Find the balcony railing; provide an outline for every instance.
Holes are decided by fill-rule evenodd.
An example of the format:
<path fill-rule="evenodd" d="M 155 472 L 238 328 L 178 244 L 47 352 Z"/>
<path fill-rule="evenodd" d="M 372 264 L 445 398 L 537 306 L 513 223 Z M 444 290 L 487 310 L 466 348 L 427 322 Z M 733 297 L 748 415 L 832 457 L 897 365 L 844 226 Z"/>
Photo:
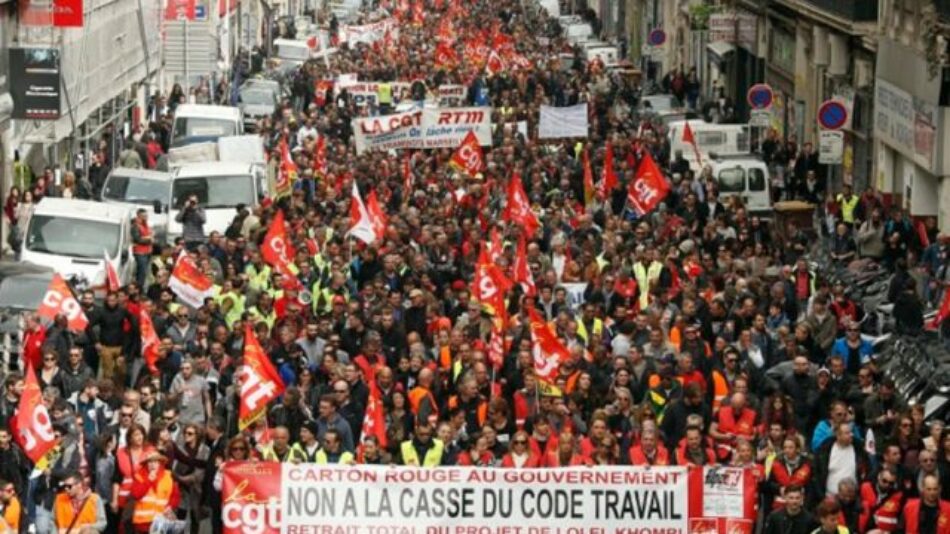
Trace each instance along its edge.
<path fill-rule="evenodd" d="M 836 16 L 855 22 L 872 22 L 877 20 L 878 14 L 878 0 L 800 0 L 805 3 L 809 4 L 830 14 Z M 938 1 L 950 5 L 950 0 L 936 0 Z"/>

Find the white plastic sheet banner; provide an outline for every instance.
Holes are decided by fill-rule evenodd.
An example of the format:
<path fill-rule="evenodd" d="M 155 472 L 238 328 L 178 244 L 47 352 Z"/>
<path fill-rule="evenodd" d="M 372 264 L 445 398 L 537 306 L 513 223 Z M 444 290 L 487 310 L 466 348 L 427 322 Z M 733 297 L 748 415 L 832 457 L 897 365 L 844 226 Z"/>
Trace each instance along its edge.
<path fill-rule="evenodd" d="M 539 133 L 539 139 L 584 138 L 588 136 L 588 105 L 584 103 L 573 106 L 563 107 L 541 106 L 540 112 Z"/>
<path fill-rule="evenodd" d="M 407 148 L 456 148 L 469 132 L 473 130 L 481 146 L 490 146 L 492 142 L 492 125 L 491 121 L 492 107 L 466 107 L 464 108 L 434 108 L 418 109 L 390 115 L 353 119 L 352 124 L 355 135 L 357 152 L 362 153 L 368 150 L 387 150 Z"/>
<path fill-rule="evenodd" d="M 391 38 L 395 39 L 399 37 L 398 21 L 394 18 L 388 18 L 377 22 L 363 25 L 345 25 L 340 28 L 338 37 L 340 42 L 348 42 L 352 47 L 359 43 L 372 44 L 377 41 L 382 40 L 389 31 Z"/>
<path fill-rule="evenodd" d="M 523 470 L 513 469 L 448 468 L 438 469 L 411 468 L 397 469 L 381 466 L 326 466 L 310 464 L 282 464 L 282 534 L 599 534 L 658 532 L 680 534 L 687 533 L 688 507 L 687 472 L 685 467 L 636 468 L 614 467 Z"/>

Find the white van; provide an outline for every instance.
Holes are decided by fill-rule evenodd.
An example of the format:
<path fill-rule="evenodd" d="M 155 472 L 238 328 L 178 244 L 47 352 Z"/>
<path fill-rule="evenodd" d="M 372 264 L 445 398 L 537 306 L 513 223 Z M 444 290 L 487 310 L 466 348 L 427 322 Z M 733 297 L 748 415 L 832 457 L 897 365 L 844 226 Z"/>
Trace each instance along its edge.
<path fill-rule="evenodd" d="M 280 61 L 279 69 L 282 71 L 290 71 L 300 66 L 312 57 L 313 51 L 305 40 L 285 39 L 279 38 L 274 40 L 275 55 Z"/>
<path fill-rule="evenodd" d="M 772 211 L 770 188 L 770 174 L 767 166 L 762 160 L 752 156 L 733 157 L 714 160 L 712 164 L 712 171 L 719 189 L 720 199 L 725 199 L 735 196 L 740 196 L 749 213 L 766 214 Z"/>
<path fill-rule="evenodd" d="M 243 121 L 240 109 L 236 107 L 211 105 L 187 104 L 180 104 L 176 110 L 174 119 L 171 146 L 175 147 L 182 146 L 198 142 L 214 141 L 219 137 L 239 135 L 243 133 Z"/>
<path fill-rule="evenodd" d="M 243 204 L 250 208 L 255 208 L 266 193 L 266 179 L 262 165 L 257 164 L 226 162 L 187 163 L 174 171 L 169 202 L 168 223 L 169 241 L 182 236 L 182 224 L 175 220 L 187 199 L 192 195 L 196 195 L 200 206 L 204 208 L 206 217 L 204 229 L 206 235 L 214 231 L 224 233 L 236 215 L 236 206 Z"/>
<path fill-rule="evenodd" d="M 105 254 L 110 257 L 123 285 L 132 280 L 134 265 L 131 255 L 132 245 L 130 227 L 133 213 L 127 206 L 115 204 L 105 204 L 93 201 L 45 197 L 37 204 L 28 224 L 20 257 L 21 261 L 51 268 L 65 278 L 75 277 L 83 281 L 86 287 L 103 285 L 105 281 Z"/>
<path fill-rule="evenodd" d="M 677 151 L 681 151 L 693 171 L 698 174 L 701 170 L 692 145 L 683 141 L 683 132 L 687 123 L 692 131 L 704 165 L 712 162 L 710 154 L 715 154 L 719 156 L 732 156 L 749 155 L 751 151 L 748 125 L 738 124 L 718 124 L 710 123 L 700 120 L 691 120 L 687 121 L 679 121 L 669 123 L 668 137 L 670 144 L 670 151 L 671 157 Z"/>
<path fill-rule="evenodd" d="M 170 173 L 151 170 L 119 167 L 114 169 L 105 180 L 101 196 L 101 200 L 106 203 L 127 206 L 133 213 L 139 209 L 145 209 L 149 211 L 148 221 L 154 236 L 154 242 L 161 245 L 166 243 L 167 229 L 167 210 L 171 178 Z"/>

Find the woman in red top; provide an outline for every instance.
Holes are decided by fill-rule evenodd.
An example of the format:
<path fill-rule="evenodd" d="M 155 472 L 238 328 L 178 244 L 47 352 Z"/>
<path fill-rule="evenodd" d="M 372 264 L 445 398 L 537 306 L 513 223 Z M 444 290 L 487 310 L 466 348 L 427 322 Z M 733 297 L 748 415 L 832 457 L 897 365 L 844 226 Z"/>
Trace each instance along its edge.
<path fill-rule="evenodd" d="M 515 433 L 514 437 L 510 443 L 509 452 L 503 456 L 501 463 L 501 467 L 506 468 L 536 468 L 540 467 L 540 460 L 539 456 L 533 453 L 529 447 L 529 438 L 526 432 L 522 430 Z"/>
<path fill-rule="evenodd" d="M 113 482 L 113 487 L 111 507 L 114 513 L 118 513 L 125 508 L 131 495 L 133 480 L 136 471 L 142 460 L 153 449 L 146 444 L 146 430 L 140 425 L 133 423 L 126 434 L 126 445 L 116 451 L 117 468 Z"/>
<path fill-rule="evenodd" d="M 575 440 L 573 435 L 569 432 L 563 432 L 559 435 L 557 449 L 548 453 L 546 467 L 588 466 L 592 464 L 589 459 L 578 452 L 575 446 Z"/>
<path fill-rule="evenodd" d="M 486 437 L 481 435 L 472 436 L 468 448 L 460 453 L 457 461 L 457 465 L 462 466 L 487 467 L 495 466 L 495 458 L 488 447 L 488 442 Z"/>

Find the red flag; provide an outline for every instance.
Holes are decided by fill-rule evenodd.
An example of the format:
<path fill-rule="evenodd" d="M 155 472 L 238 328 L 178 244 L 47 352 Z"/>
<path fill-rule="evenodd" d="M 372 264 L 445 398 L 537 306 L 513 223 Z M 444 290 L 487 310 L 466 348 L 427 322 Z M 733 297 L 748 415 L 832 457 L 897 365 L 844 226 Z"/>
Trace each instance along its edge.
<path fill-rule="evenodd" d="M 639 216 L 643 216 L 653 210 L 665 197 L 671 188 L 660 170 L 650 155 L 645 149 L 634 180 L 630 185 L 628 191 L 628 199 Z"/>
<path fill-rule="evenodd" d="M 291 191 L 298 172 L 296 164 L 293 160 L 290 153 L 286 138 L 282 138 L 279 145 L 281 161 L 277 179 L 275 195 L 278 198 L 289 195 Z"/>
<path fill-rule="evenodd" d="M 265 413 L 268 403 L 282 394 L 285 388 L 283 381 L 259 343 L 250 324 L 245 324 L 244 352 L 241 379 L 239 417 L 239 430 L 244 430 Z"/>
<path fill-rule="evenodd" d="M 121 283 L 113 261 L 109 256 L 107 251 L 104 248 L 104 265 L 107 291 L 118 291 L 121 287 Z"/>
<path fill-rule="evenodd" d="M 698 166 L 702 167 L 702 161 L 700 152 L 696 141 L 695 136 L 687 120 L 685 124 L 682 136 L 682 141 L 691 145 L 694 151 Z"/>
<path fill-rule="evenodd" d="M 604 161 L 604 166 L 600 183 L 601 193 L 604 199 L 609 198 L 610 192 L 618 185 L 618 180 L 614 168 L 613 148 L 612 143 L 607 142 Z"/>
<path fill-rule="evenodd" d="M 296 268 L 293 262 L 296 252 L 287 233 L 283 210 L 279 209 L 271 223 L 261 247 L 261 253 L 265 262 L 274 267 L 277 272 L 287 276 L 296 276 Z"/>
<path fill-rule="evenodd" d="M 590 205 L 593 201 L 595 188 L 593 177 L 593 173 L 589 157 L 589 152 L 586 148 L 582 153 L 583 169 L 583 174 L 584 196 L 585 207 Z"/>
<path fill-rule="evenodd" d="M 370 381 L 370 391 L 362 425 L 361 436 L 364 438 L 368 436 L 374 436 L 378 442 L 379 446 L 383 448 L 388 447 L 384 408 L 380 392 L 375 381 Z"/>
<path fill-rule="evenodd" d="M 507 322 L 505 303 L 505 293 L 510 290 L 513 284 L 504 274 L 498 266 L 492 263 L 479 263 L 476 268 L 472 298 L 484 305 L 488 311 L 504 322 Z"/>
<path fill-rule="evenodd" d="M 68 327 L 71 331 L 78 332 L 84 331 L 88 325 L 88 320 L 81 306 L 74 296 L 69 286 L 57 272 L 52 279 L 37 311 L 38 316 L 48 319 L 53 320 L 60 314 L 64 315 L 68 322 Z"/>
<path fill-rule="evenodd" d="M 403 196 L 404 200 L 408 200 L 412 189 L 413 174 L 411 167 L 411 158 L 407 155 L 404 159 L 402 169 L 404 184 Z"/>
<path fill-rule="evenodd" d="M 530 237 L 540 226 L 536 216 L 531 210 L 531 206 L 522 184 L 521 179 L 519 174 L 515 173 L 510 180 L 508 186 L 507 204 L 503 213 L 503 219 L 512 222 L 523 227 Z"/>
<path fill-rule="evenodd" d="M 368 194 L 366 205 L 366 209 L 370 217 L 370 222 L 373 228 L 377 240 L 382 240 L 385 236 L 387 225 L 387 218 L 378 201 L 375 189 Z"/>
<path fill-rule="evenodd" d="M 938 328 L 947 317 L 950 317 L 950 286 L 948 286 L 943 297 L 940 309 L 934 318 L 932 319 L 928 325 L 929 328 Z"/>
<path fill-rule="evenodd" d="M 528 309 L 533 346 L 533 356 L 535 372 L 540 379 L 552 383 L 556 380 L 561 364 L 570 358 L 570 353 L 556 336 L 549 326 L 532 307 Z"/>
<path fill-rule="evenodd" d="M 503 255 L 503 240 L 496 227 L 492 227 L 490 234 L 490 238 L 487 256 L 490 263 L 497 265 L 498 261 Z"/>
<path fill-rule="evenodd" d="M 367 244 L 372 244 L 377 238 L 376 231 L 376 227 L 370 214 L 360 195 L 355 181 L 354 180 L 351 195 L 350 213 L 351 223 L 351 227 L 347 234 L 353 236 Z"/>
<path fill-rule="evenodd" d="M 333 80 L 318 80 L 315 84 L 315 91 L 314 96 L 316 105 L 322 108 L 326 103 L 328 95 L 333 85 Z"/>
<path fill-rule="evenodd" d="M 474 176 L 484 168 L 484 157 L 482 149 L 474 131 L 469 131 L 452 156 L 449 163 L 450 166 L 464 172 L 470 176 Z"/>
<path fill-rule="evenodd" d="M 57 444 L 50 417 L 46 408 L 42 401 L 42 393 L 32 365 L 27 361 L 24 388 L 20 398 L 16 414 L 12 421 L 15 440 L 20 447 L 30 460 L 35 464 Z"/>
<path fill-rule="evenodd" d="M 535 296 L 537 292 L 535 283 L 528 262 L 526 250 L 526 241 L 523 235 L 519 237 L 513 268 L 514 281 L 519 283 L 527 296 Z"/>
<path fill-rule="evenodd" d="M 447 42 L 440 42 L 436 47 L 434 60 L 436 68 L 454 68 L 458 63 L 458 58 L 455 49 Z"/>
<path fill-rule="evenodd" d="M 488 55 L 485 70 L 489 77 L 493 76 L 496 74 L 505 70 L 505 63 L 501 56 L 494 50 L 492 50 Z"/>
<path fill-rule="evenodd" d="M 930 246 L 930 241 L 925 224 L 921 221 L 916 221 L 915 227 L 921 247 L 926 248 Z"/>
<path fill-rule="evenodd" d="M 423 26 L 425 18 L 424 6 L 421 0 L 417 0 L 417 1 L 413 3 L 412 10 L 412 24 L 416 26 Z"/>
<path fill-rule="evenodd" d="M 492 366 L 496 371 L 502 369 L 504 362 L 505 351 L 504 342 L 504 333 L 497 320 L 492 322 L 492 327 L 488 350 L 488 357 Z"/>
<path fill-rule="evenodd" d="M 314 171 L 317 176 L 327 176 L 328 168 L 326 153 L 326 137 L 323 135 L 319 135 L 314 148 Z"/>
<path fill-rule="evenodd" d="M 140 332 L 143 358 L 146 363 L 147 367 L 153 376 L 157 376 L 159 372 L 156 365 L 158 358 L 158 351 L 160 344 L 160 340 L 157 334 L 148 311 L 145 306 L 140 308 L 139 317 Z"/>
<path fill-rule="evenodd" d="M 204 303 L 204 299 L 214 294 L 213 281 L 199 269 L 190 255 L 182 251 L 174 267 L 169 280 L 169 287 L 184 303 L 193 308 L 200 308 Z"/>

